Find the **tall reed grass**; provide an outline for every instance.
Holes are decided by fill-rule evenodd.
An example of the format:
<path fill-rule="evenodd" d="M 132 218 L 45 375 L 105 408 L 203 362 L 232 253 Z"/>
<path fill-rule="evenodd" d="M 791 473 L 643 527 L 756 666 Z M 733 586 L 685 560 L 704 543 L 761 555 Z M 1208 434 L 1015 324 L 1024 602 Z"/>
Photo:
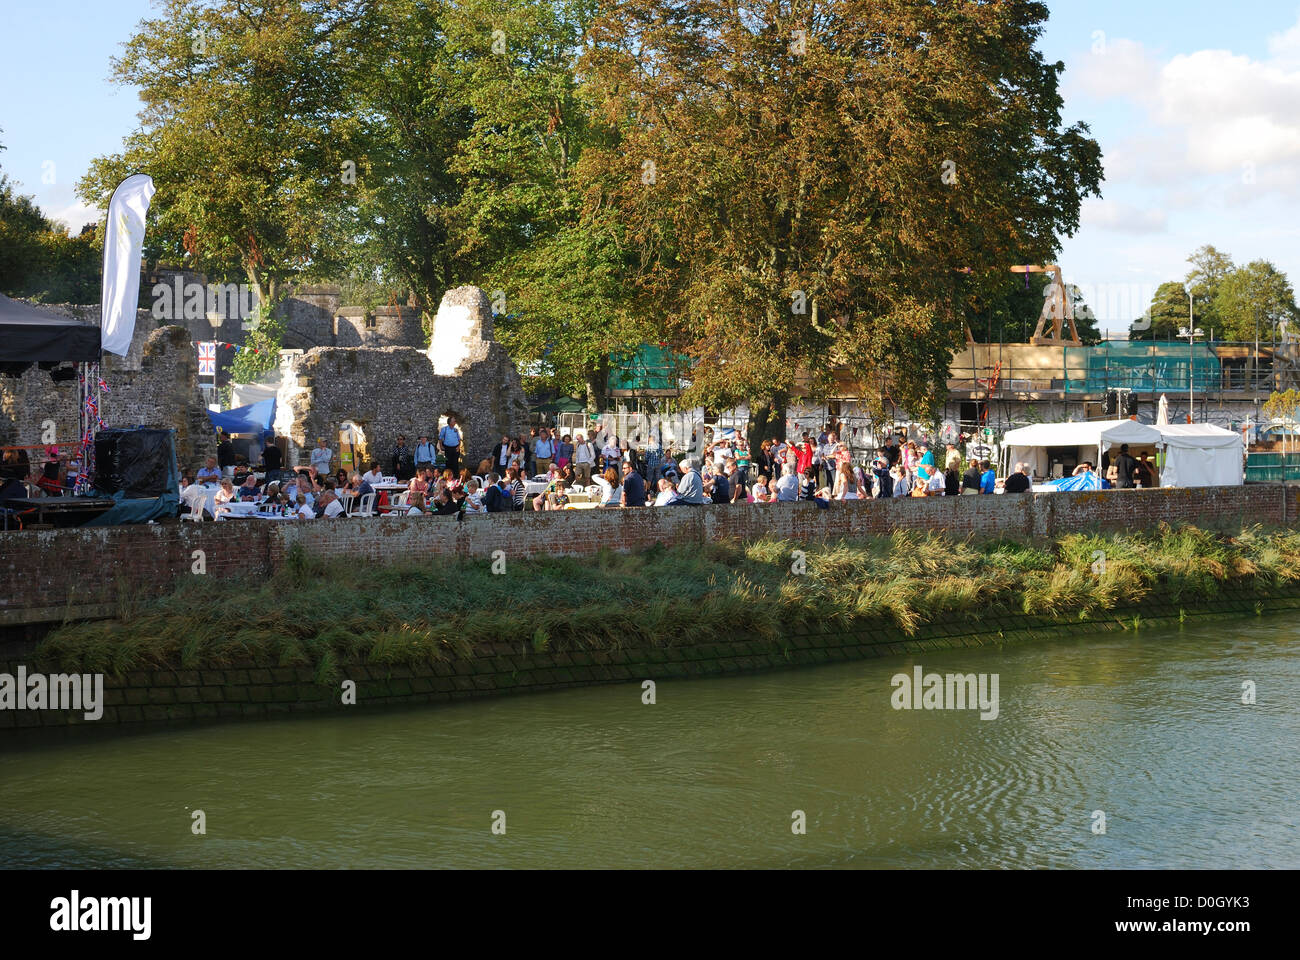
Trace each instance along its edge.
<path fill-rule="evenodd" d="M 803 544 L 769 538 L 746 544 L 728 541 L 634 553 L 508 561 L 506 575 L 493 575 L 490 563 L 432 556 L 424 563 L 386 566 L 342 563 L 326 565 L 299 551 L 270 579 L 219 580 L 196 576 L 162 599 L 130 602 L 119 619 L 67 624 L 47 635 L 36 657 L 69 670 L 116 673 L 149 666 L 218 667 L 239 661 L 313 666 L 322 682 L 336 677 L 341 665 L 354 663 L 409 664 L 468 657 L 485 641 L 506 641 L 523 650 L 637 648 L 787 635 L 797 627 L 914 632 L 938 620 L 977 623 L 990 616 L 1024 613 L 1071 622 L 1135 604 L 1154 595 L 1185 606 L 1212 602 L 1232 583 L 1264 589 L 1300 580 L 1300 531 L 1252 528 L 1230 537 L 1190 527 L 1162 528 L 1123 535 L 1074 534 L 1047 545 L 1004 540 L 981 542 L 929 533 L 898 533 L 890 537 Z M 804 551 L 803 573 L 792 572 L 795 550 Z"/>

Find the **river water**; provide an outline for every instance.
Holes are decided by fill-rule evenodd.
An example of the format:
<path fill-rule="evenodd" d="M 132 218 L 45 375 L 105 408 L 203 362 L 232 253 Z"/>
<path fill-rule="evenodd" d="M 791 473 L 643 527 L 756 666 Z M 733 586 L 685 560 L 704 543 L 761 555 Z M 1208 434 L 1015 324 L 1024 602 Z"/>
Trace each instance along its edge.
<path fill-rule="evenodd" d="M 741 677 L 659 682 L 649 706 L 638 683 L 431 707 L 153 730 L 113 736 L 87 729 L 0 734 L 0 866 L 399 867 L 846 867 L 1295 868 L 1300 861 L 1300 622 L 1265 618 L 923 655 Z M 970 710 L 895 710 L 891 678 L 918 665 L 927 672 L 997 674 L 999 703 L 996 720 Z M 1241 703 L 1244 681 L 1255 683 L 1257 703 Z M 204 811 L 206 834 L 191 831 L 195 810 Z M 802 811 L 807 832 L 795 834 L 796 811 Z"/>

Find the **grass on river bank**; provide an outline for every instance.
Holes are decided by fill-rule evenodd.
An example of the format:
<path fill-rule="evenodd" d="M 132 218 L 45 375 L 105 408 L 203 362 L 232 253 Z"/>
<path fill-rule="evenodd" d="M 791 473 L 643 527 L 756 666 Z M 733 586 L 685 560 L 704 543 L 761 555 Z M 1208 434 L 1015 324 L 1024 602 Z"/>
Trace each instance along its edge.
<path fill-rule="evenodd" d="M 320 681 L 335 680 L 340 663 L 421 663 L 469 655 L 480 641 L 509 640 L 541 649 L 625 648 L 718 641 L 738 636 L 775 637 L 802 623 L 869 629 L 873 624 L 911 632 L 935 620 L 974 621 L 999 614 L 1029 613 L 1069 623 L 1138 603 L 1153 593 L 1167 603 L 1210 604 L 1230 582 L 1267 588 L 1300 579 L 1300 531 L 1251 529 L 1229 537 L 1190 527 L 1120 535 L 1071 534 L 1046 547 L 1007 541 L 959 540 L 935 534 L 900 533 L 890 537 L 806 544 L 767 539 L 748 544 L 726 542 L 589 557 L 508 561 L 507 575 L 493 575 L 490 561 L 458 561 L 435 557 L 420 565 L 319 564 L 299 552 L 270 579 L 221 580 L 195 576 L 164 598 L 123 606 L 118 619 L 65 625 L 48 635 L 35 655 L 64 669 L 114 674 L 152 666 L 218 667 L 242 660 L 316 667 Z M 792 572 L 796 550 L 803 550 L 805 573 Z"/>

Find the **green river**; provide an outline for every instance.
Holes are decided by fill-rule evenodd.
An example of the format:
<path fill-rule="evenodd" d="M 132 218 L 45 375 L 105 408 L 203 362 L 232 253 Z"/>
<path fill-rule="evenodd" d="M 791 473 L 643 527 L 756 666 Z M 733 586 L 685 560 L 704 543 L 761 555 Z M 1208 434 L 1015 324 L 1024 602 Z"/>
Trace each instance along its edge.
<path fill-rule="evenodd" d="M 0 865 L 11 867 L 760 867 L 936 867 L 1211 868 L 1300 867 L 1300 622 L 1274 617 L 957 651 L 729 678 L 659 682 L 654 705 L 643 704 L 639 683 L 435 706 L 112 733 L 88 728 L 0 733 Z M 997 674 L 999 703 L 997 719 L 981 720 L 977 710 L 893 710 L 891 677 L 919 664 L 928 672 Z M 1242 704 L 1244 681 L 1255 683 L 1257 703 Z M 194 810 L 206 817 L 206 834 L 191 832 Z M 794 811 L 804 811 L 806 834 L 792 831 Z"/>

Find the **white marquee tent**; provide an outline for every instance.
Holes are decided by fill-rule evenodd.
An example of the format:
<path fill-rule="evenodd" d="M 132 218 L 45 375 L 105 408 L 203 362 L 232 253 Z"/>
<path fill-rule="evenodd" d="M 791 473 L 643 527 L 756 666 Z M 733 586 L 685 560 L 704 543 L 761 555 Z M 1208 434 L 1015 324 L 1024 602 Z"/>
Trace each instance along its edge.
<path fill-rule="evenodd" d="M 1099 469 L 1103 452 L 1127 444 L 1132 447 L 1157 446 L 1163 441 L 1158 428 L 1127 419 L 1108 421 L 1092 421 L 1049 424 L 1035 424 L 1007 432 L 1003 437 L 1002 446 L 1007 455 L 1007 473 L 1018 462 L 1027 462 L 1032 476 L 1041 477 L 1048 476 L 1051 466 L 1049 448 L 1075 448 L 1077 464 L 1089 460 Z"/>
<path fill-rule="evenodd" d="M 1240 434 L 1211 424 L 1195 423 L 1191 424 L 1165 424 L 1156 426 L 1166 451 L 1166 459 L 1159 479 L 1162 487 L 1233 486 L 1243 484 L 1243 441 Z"/>

